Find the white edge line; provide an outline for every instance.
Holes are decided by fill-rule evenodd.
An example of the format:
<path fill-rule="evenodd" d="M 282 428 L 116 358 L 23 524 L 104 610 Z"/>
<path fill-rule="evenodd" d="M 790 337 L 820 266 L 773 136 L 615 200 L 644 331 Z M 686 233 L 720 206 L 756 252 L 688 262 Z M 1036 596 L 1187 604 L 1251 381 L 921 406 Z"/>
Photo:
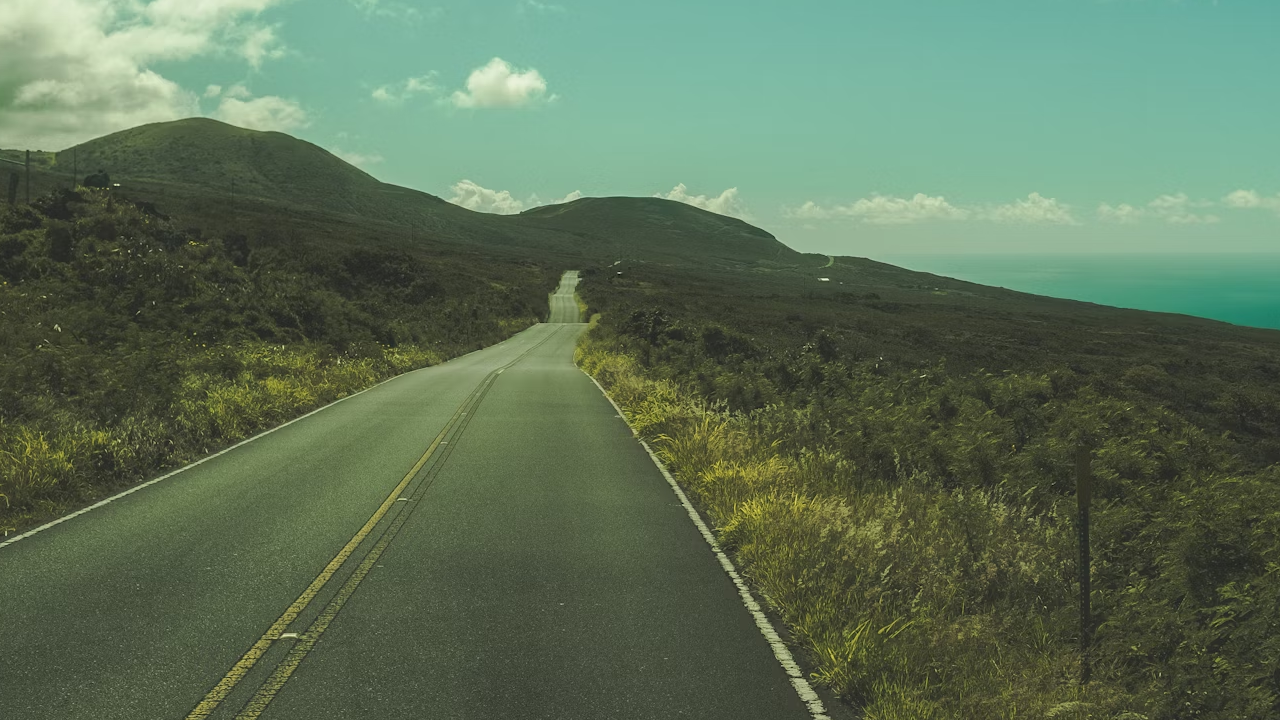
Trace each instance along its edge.
<path fill-rule="evenodd" d="M 231 451 L 235 449 L 329 408 L 339 403 L 367 392 L 392 381 L 416 372 L 444 365 L 497 345 L 497 344 L 466 353 L 437 364 L 414 369 L 386 379 L 376 384 L 341 398 L 298 417 L 264 431 L 180 468 L 153 479 L 134 486 L 79 510 L 51 521 L 13 537 L 0 541 L 0 549 L 5 547 L 76 517 L 108 504 L 116 500 L 172 477 Z M 527 330 L 543 323 L 536 323 Z"/>
<path fill-rule="evenodd" d="M 625 414 L 593 376 L 578 367 L 590 379 L 615 409 L 667 481 L 704 539 L 710 547 L 720 564 L 734 583 L 745 606 L 752 616 L 756 625 L 770 646 L 801 700 L 807 707 L 814 720 L 831 720 L 820 698 L 806 679 L 793 657 L 728 557 L 722 550 L 708 527 L 666 467 L 631 425 Z"/>

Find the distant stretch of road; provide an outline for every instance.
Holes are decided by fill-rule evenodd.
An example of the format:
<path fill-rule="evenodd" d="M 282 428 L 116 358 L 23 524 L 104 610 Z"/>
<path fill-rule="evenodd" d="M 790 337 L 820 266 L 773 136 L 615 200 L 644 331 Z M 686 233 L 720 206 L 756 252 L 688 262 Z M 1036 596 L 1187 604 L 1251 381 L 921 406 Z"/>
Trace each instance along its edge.
<path fill-rule="evenodd" d="M 572 349 L 583 328 L 572 296 L 577 274 L 569 273 L 553 300 L 552 323 L 538 324 L 499 345 L 383 383 L 94 510 L 0 547 L 0 717 L 26 720 L 211 718 L 368 719 L 531 719 L 667 718 L 797 720 L 813 717 L 722 566 L 649 456 L 592 381 L 572 364 Z"/>
<path fill-rule="evenodd" d="M 564 274 L 557 290 L 551 297 L 549 323 L 578 323 L 582 319 L 575 295 L 575 290 L 579 280 L 578 271 L 569 271 Z"/>

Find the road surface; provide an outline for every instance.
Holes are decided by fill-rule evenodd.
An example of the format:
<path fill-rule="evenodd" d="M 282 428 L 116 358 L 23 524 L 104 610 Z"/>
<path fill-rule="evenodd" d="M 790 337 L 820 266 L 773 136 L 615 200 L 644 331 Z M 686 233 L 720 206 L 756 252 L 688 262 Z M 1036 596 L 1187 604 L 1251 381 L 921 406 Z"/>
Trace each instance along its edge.
<path fill-rule="evenodd" d="M 592 718 L 701 718 L 799 720 L 812 717 L 727 575 L 660 472 L 597 387 L 572 364 L 572 350 L 584 324 L 541 323 L 493 347 L 376 386 L 83 515 L 0 547 L 0 717 L 27 720 L 209 718 Z M 555 298 L 571 302 L 577 275 L 567 275 Z"/>
<path fill-rule="evenodd" d="M 575 295 L 575 289 L 578 282 L 578 271 L 568 271 L 564 275 L 560 284 L 550 300 L 550 310 L 549 323 L 578 323 L 581 319 L 581 313 Z"/>

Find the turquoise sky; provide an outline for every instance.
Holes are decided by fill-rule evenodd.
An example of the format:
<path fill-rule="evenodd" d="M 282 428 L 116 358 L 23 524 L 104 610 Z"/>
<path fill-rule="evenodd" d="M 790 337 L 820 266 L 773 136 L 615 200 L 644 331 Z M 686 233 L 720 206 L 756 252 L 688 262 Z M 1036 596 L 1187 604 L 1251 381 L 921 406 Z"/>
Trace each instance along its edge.
<path fill-rule="evenodd" d="M 676 197 L 749 219 L 798 249 L 855 255 L 983 251 L 1280 251 L 1280 81 L 1280 5 L 1270 0 L 912 0 L 869 2 L 538 2 L 516 0 L 418 3 L 392 0 L 201 0 L 222 10 L 197 19 L 220 26 L 198 50 L 131 51 L 136 69 L 171 82 L 169 106 L 288 132 L 342 153 L 382 180 L 413 187 L 483 210 L 510 211 L 570 195 L 664 195 L 683 185 Z M 190 9 L 93 19 L 106 36 L 146 23 L 161 33 L 195 26 Z M 126 5 L 122 0 L 12 0 L 21 7 Z M 0 56 L 0 102 L 6 101 L 5 64 Z M 8 84 L 19 89 L 40 77 L 33 72 Z"/>

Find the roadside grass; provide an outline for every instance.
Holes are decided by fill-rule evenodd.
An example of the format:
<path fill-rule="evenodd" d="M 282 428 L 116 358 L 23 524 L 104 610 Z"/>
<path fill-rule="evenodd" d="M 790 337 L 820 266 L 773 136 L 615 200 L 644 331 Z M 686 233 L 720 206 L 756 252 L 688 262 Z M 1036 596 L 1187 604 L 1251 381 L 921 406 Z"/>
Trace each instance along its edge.
<path fill-rule="evenodd" d="M 78 188 L 54 192 L 26 205 L 0 210 L 0 535 L 11 534 L 203 455 L 397 374 L 496 343 L 537 322 L 545 309 L 541 294 L 559 278 L 559 270 L 525 260 L 377 247 L 351 240 L 339 245 L 313 242 L 300 235 L 207 235 L 107 192 Z"/>
<path fill-rule="evenodd" d="M 1275 618 L 1280 602 L 1278 542 L 1265 534 L 1280 530 L 1275 471 L 1255 477 L 1200 475 L 1168 506 L 1136 500 L 1134 508 L 1108 501 L 1095 512 L 1095 613 L 1101 619 L 1093 682 L 1080 686 L 1074 497 L 1047 491 L 1053 480 L 1024 477 L 1019 488 L 991 481 L 991 453 L 1001 434 L 973 407 L 950 439 L 941 432 L 911 438 L 929 424 L 911 415 L 911 403 L 901 397 L 885 405 L 900 416 L 867 418 L 893 449 L 887 474 L 831 445 L 830 429 L 815 431 L 811 409 L 775 404 L 753 412 L 731 412 L 660 376 L 664 368 L 646 367 L 603 328 L 592 327 L 577 349 L 575 361 L 600 382 L 702 510 L 743 572 L 790 629 L 817 682 L 832 689 L 870 720 L 1088 718 L 1118 720 L 1276 717 L 1275 674 L 1280 666 L 1280 640 L 1256 612 Z M 1124 477 L 1135 466 L 1161 461 L 1143 453 L 1160 444 L 1159 437 L 1135 433 L 1104 446 L 1097 469 L 1102 480 L 1137 491 Z M 1208 551 L 1236 556 L 1237 579 L 1221 573 L 1218 588 L 1195 579 Z M 961 476 L 941 483 L 922 460 L 931 452 L 947 454 Z M 1036 388 L 1036 379 L 1002 378 L 1010 388 Z M 1180 452 L 1197 441 L 1183 429 Z"/>
<path fill-rule="evenodd" d="M 63 412 L 38 425 L 0 422 L 0 518 L 0 533 L 6 534 L 65 512 L 75 505 L 92 501 L 117 488 L 128 486 L 169 468 L 176 467 L 403 372 L 439 363 L 443 359 L 438 353 L 413 346 L 382 349 L 379 357 L 338 357 L 319 347 L 249 343 L 210 349 L 184 359 L 177 397 L 163 417 L 132 415 L 111 423 L 84 421 Z"/>

